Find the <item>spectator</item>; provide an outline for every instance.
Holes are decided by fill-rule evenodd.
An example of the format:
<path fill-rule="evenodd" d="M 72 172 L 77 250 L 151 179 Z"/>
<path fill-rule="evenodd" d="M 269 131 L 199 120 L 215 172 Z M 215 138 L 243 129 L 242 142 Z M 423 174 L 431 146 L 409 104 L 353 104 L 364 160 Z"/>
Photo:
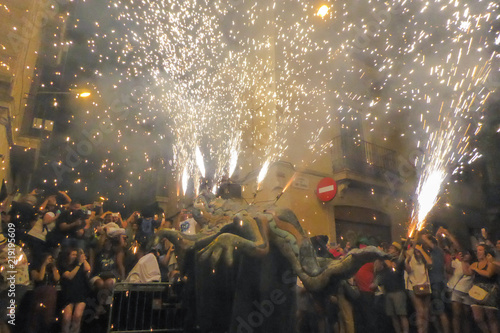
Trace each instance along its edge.
<path fill-rule="evenodd" d="M 43 260 L 39 256 L 47 252 L 52 244 L 47 244 L 47 235 L 54 229 L 56 220 L 59 217 L 60 211 L 57 207 L 56 198 L 55 196 L 51 196 L 41 206 L 42 211 L 34 225 L 28 233 L 27 242 L 31 247 L 35 262 Z"/>
<path fill-rule="evenodd" d="M 154 215 L 152 211 L 148 210 L 144 210 L 141 214 L 142 218 L 139 219 L 138 224 L 138 229 L 136 235 L 136 240 L 140 243 L 150 248 L 151 247 L 151 243 L 153 239 L 155 229 L 161 225 L 161 221 L 154 220 Z"/>
<path fill-rule="evenodd" d="M 153 251 L 141 257 L 137 263 L 133 268 L 127 277 L 125 281 L 131 283 L 142 283 L 157 282 L 161 281 L 161 274 L 160 269 L 158 263 L 157 257 Z"/>
<path fill-rule="evenodd" d="M 96 255 L 95 264 L 93 274 L 95 276 L 99 276 L 101 279 L 109 284 L 113 285 L 116 280 L 121 278 L 118 268 L 116 254 L 113 249 L 113 244 L 111 238 L 107 238 L 104 243 L 102 250 Z"/>
<path fill-rule="evenodd" d="M 445 306 L 444 301 L 446 297 L 446 290 L 445 259 L 445 253 L 438 245 L 437 239 L 428 234 L 422 234 L 421 238 L 424 245 L 424 250 L 429 253 L 432 260 L 432 266 L 429 266 L 428 272 L 431 288 L 431 311 L 432 321 L 438 332 L 449 333 L 449 321 L 445 311 Z"/>
<path fill-rule="evenodd" d="M 477 257 L 478 261 L 471 264 L 470 269 L 473 275 L 473 286 L 479 287 L 489 293 L 483 301 L 476 300 L 472 298 L 472 311 L 475 322 L 483 333 L 494 332 L 498 332 L 498 324 L 497 313 L 498 309 L 497 302 L 497 293 L 498 293 L 496 285 L 495 268 L 493 261 L 494 251 L 487 251 L 486 245 L 480 243 L 477 247 Z"/>
<path fill-rule="evenodd" d="M 470 318 L 471 320 L 471 309 L 470 311 L 471 300 L 468 293 L 472 286 L 473 281 L 472 278 L 472 272 L 470 269 L 470 265 L 472 262 L 473 254 L 469 251 L 459 251 L 451 264 L 453 273 L 448 282 L 448 287 L 451 292 L 451 296 L 453 316 L 452 324 L 454 332 L 463 332 L 467 333 L 471 331 Z"/>
<path fill-rule="evenodd" d="M 14 270 L 11 265 L 12 261 L 8 262 L 11 256 L 9 253 L 9 248 L 7 244 L 7 240 L 4 235 L 0 233 L 0 278 L 2 279 L 0 289 L 3 290 L 7 285 L 7 278 L 11 275 L 7 272 L 16 271 L 15 277 L 16 291 L 15 296 L 17 305 L 21 304 L 22 299 L 28 290 L 30 284 L 29 269 L 29 264 L 28 259 L 23 249 L 16 244 L 14 248 L 14 253 L 16 260 Z"/>
<path fill-rule="evenodd" d="M 138 219 L 140 216 L 140 212 L 136 211 L 130 215 L 129 218 L 124 221 L 123 222 L 122 227 L 126 229 L 127 229 L 131 222 L 132 223 L 136 223 Z"/>
<path fill-rule="evenodd" d="M 161 253 L 159 260 L 160 268 L 162 275 L 162 281 L 166 281 L 173 282 L 177 280 L 180 274 L 178 267 L 177 260 L 175 254 L 175 247 L 167 238 L 163 238 L 161 242 L 162 247 L 160 251 Z"/>
<path fill-rule="evenodd" d="M 500 239 L 498 239 L 495 244 L 495 258 L 500 258 Z"/>
<path fill-rule="evenodd" d="M 62 330 L 63 333 L 74 332 L 76 333 L 80 331 L 81 320 L 86 306 L 86 300 L 88 293 L 88 279 L 91 268 L 87 261 L 84 253 L 82 249 L 70 249 L 61 261 L 60 270 L 62 276 L 61 281 L 61 295 L 63 307 Z"/>
<path fill-rule="evenodd" d="M 362 331 L 368 332 L 372 332 L 376 329 L 375 324 L 376 321 L 374 305 L 375 297 L 373 288 L 374 276 L 374 263 L 372 262 L 363 265 L 354 276 L 354 280 L 359 289 L 360 295 L 356 303 L 357 311 L 360 316 L 357 321 L 358 326 L 362 328 Z M 367 240 L 365 239 L 360 240 L 359 248 L 362 249 L 367 246 Z"/>
<path fill-rule="evenodd" d="M 409 333 L 409 324 L 407 316 L 407 297 L 405 292 L 404 275 L 405 268 L 402 247 L 399 243 L 394 242 L 389 246 L 388 253 L 391 257 L 391 259 L 385 260 L 384 268 L 379 272 L 377 274 L 374 284 L 383 287 L 385 294 L 385 314 L 391 318 L 395 333 Z"/>
<path fill-rule="evenodd" d="M 334 258 L 338 259 L 343 256 L 343 250 L 339 244 L 331 243 L 329 243 L 328 246 L 328 251 L 332 254 Z"/>
<path fill-rule="evenodd" d="M 42 260 L 32 269 L 31 274 L 35 287 L 33 294 L 31 318 L 28 331 L 31 332 L 47 332 L 51 330 L 51 325 L 54 321 L 55 317 L 57 294 L 56 286 L 60 279 L 60 275 L 55 264 L 53 256 L 49 253 L 45 253 L 41 256 Z"/>
<path fill-rule="evenodd" d="M 405 261 L 405 266 L 407 277 L 406 286 L 416 312 L 417 318 L 417 327 L 418 333 L 426 333 L 428 330 L 429 316 L 429 312 L 431 297 L 430 282 L 428 274 L 428 269 L 432 264 L 432 260 L 423 249 L 421 245 L 417 244 L 412 247 Z"/>
<path fill-rule="evenodd" d="M 56 226 L 54 230 L 55 234 L 55 240 L 64 246 L 69 247 L 73 247 L 84 248 L 85 246 L 84 236 L 85 220 L 87 216 L 81 208 L 80 202 L 76 201 L 72 201 L 69 206 L 69 209 L 61 213 L 56 222 Z"/>
<path fill-rule="evenodd" d="M 183 210 L 179 216 L 179 221 L 180 231 L 186 234 L 194 234 L 199 231 L 199 227 L 198 224 L 192 216 L 193 215 L 186 210 Z"/>
<path fill-rule="evenodd" d="M 345 246 L 343 250 L 344 255 L 345 255 L 352 249 L 350 241 L 347 241 Z"/>

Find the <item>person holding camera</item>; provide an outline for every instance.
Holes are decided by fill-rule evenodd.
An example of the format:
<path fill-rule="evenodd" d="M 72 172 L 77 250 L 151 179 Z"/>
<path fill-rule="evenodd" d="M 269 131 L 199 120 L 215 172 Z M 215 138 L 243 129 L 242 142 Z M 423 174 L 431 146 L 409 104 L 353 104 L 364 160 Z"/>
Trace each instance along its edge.
<path fill-rule="evenodd" d="M 31 275 L 35 288 L 33 292 L 32 311 L 32 317 L 29 324 L 28 332 L 45 332 L 50 331 L 50 326 L 54 323 L 57 300 L 57 293 L 56 286 L 60 279 L 60 274 L 55 264 L 53 256 L 49 253 L 45 253 L 40 257 L 42 258 L 38 265 L 31 270 Z"/>
<path fill-rule="evenodd" d="M 88 281 L 91 268 L 82 249 L 69 249 L 66 255 L 62 257 L 62 262 L 60 266 L 60 271 L 62 272 L 61 285 L 61 295 L 63 307 L 62 332 L 67 333 L 72 332 L 76 333 L 80 331 L 81 320 L 86 306 L 86 300 L 89 293 L 89 286 Z"/>
<path fill-rule="evenodd" d="M 424 333 L 428 332 L 429 317 L 429 313 L 431 301 L 431 287 L 428 272 L 432 265 L 432 259 L 423 248 L 421 244 L 414 244 L 411 249 L 407 252 L 407 256 L 405 261 L 406 275 L 406 288 L 417 314 L 417 327 L 418 333 Z"/>
<path fill-rule="evenodd" d="M 89 217 L 82 209 L 80 202 L 76 201 L 72 201 L 67 210 L 61 213 L 57 219 L 54 231 L 57 235 L 56 240 L 64 247 L 69 247 L 84 248 L 85 246 L 84 236 L 85 220 Z"/>

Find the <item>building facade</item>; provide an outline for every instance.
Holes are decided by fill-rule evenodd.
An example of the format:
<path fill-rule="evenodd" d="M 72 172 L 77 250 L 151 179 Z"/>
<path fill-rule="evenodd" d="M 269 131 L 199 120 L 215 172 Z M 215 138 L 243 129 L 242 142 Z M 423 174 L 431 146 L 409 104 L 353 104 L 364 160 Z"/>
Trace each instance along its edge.
<path fill-rule="evenodd" d="M 30 94 L 33 90 L 36 79 L 36 68 L 43 39 L 43 33 L 47 26 L 61 19 L 59 1 L 7 0 L 0 3 L 0 28 L 3 32 L 0 37 L 0 176 L 9 191 L 17 189 L 23 191 L 27 189 L 20 188 L 26 177 L 27 172 L 32 171 L 36 155 L 41 143 L 41 137 L 30 132 L 34 119 L 26 113 Z"/>

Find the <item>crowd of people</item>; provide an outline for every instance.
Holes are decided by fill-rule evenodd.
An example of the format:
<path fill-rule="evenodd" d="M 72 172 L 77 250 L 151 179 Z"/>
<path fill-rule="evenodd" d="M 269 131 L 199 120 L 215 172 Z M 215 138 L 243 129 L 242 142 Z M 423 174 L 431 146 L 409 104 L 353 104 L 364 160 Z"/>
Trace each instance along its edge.
<path fill-rule="evenodd" d="M 476 332 L 493 333 L 498 332 L 498 312 L 499 300 L 498 288 L 500 280 L 500 262 L 495 259 L 500 253 L 500 238 L 495 244 L 489 239 L 487 231 L 482 228 L 480 237 L 471 237 L 471 243 L 476 247 L 474 251 L 463 247 L 452 233 L 440 226 L 434 234 L 424 230 L 416 238 L 390 244 L 382 243 L 378 247 L 387 254 L 388 258 L 363 265 L 352 279 L 342 285 L 331 299 L 335 310 L 329 310 L 330 314 L 339 314 L 340 318 L 330 318 L 327 314 L 319 319 L 317 309 L 326 307 L 317 304 L 317 300 L 299 286 L 299 326 L 303 326 L 302 332 L 311 331 L 311 324 L 314 331 L 323 331 L 328 322 L 332 325 L 331 331 L 356 332 L 410 332 L 412 327 L 418 332 Z M 340 259 L 348 254 L 351 249 L 349 241 L 344 248 L 338 244 L 327 243 L 327 238 L 314 238 L 320 256 Z M 354 309 L 350 308 L 346 309 L 339 300 L 343 297 L 348 298 Z M 363 248 L 370 244 L 365 238 L 361 238 L 356 247 Z M 310 323 L 305 323 L 308 312 Z"/>
<path fill-rule="evenodd" d="M 16 304 L 19 308 L 26 293 L 31 292 L 30 301 L 25 306 L 24 332 L 80 332 L 83 325 L 94 332 L 105 331 L 113 287 L 119 281 L 144 283 L 157 281 L 172 282 L 182 280 L 175 253 L 175 247 L 165 238 L 160 239 L 155 231 L 160 228 L 174 228 L 186 234 L 195 234 L 200 228 L 188 211 L 184 210 L 169 218 L 159 209 L 146 209 L 132 214 L 125 219 L 117 212 L 105 211 L 101 202 L 85 205 L 71 198 L 63 191 L 43 194 L 35 191 L 21 198 L 8 197 L 1 203 L 2 231 L 0 235 L 0 258 L 2 327 L 7 329 L 9 297 L 8 264 L 15 253 Z M 498 332 L 498 283 L 500 263 L 495 260 L 500 249 L 500 240 L 493 244 L 485 230 L 476 242 L 474 251 L 464 248 L 448 230 L 441 227 L 435 233 L 423 232 L 413 239 L 379 245 L 379 249 L 387 253 L 387 259 L 365 264 L 352 279 L 343 281 L 336 292 L 328 298 L 326 307 L 298 283 L 297 332 L 411 332 Z M 318 256 L 341 259 L 349 254 L 351 243 L 335 245 L 320 237 L 311 239 L 318 249 Z M 371 243 L 362 238 L 355 247 L 363 248 Z"/>
<path fill-rule="evenodd" d="M 83 325 L 94 325 L 98 331 L 107 331 L 107 318 L 113 287 L 118 281 L 137 283 L 176 281 L 179 277 L 174 247 L 166 238 L 158 239 L 154 231 L 159 228 L 176 228 L 186 233 L 196 233 L 196 224 L 187 211 L 182 211 L 171 219 L 167 219 L 161 210 L 149 208 L 132 214 L 124 220 L 118 212 L 103 211 L 102 202 L 85 205 L 72 199 L 63 191 L 43 196 L 35 191 L 21 198 L 8 197 L 1 204 L 2 228 L 0 235 L 0 257 L 2 328 L 9 329 L 6 324 L 9 320 L 8 311 L 9 272 L 15 272 L 16 317 L 27 319 L 16 323 L 17 331 L 30 332 L 47 332 L 59 330 L 63 332 L 80 332 Z M 15 269 L 8 269 L 11 262 L 10 243 L 15 244 Z M 32 290 L 29 304 L 22 307 L 24 296 Z M 19 313 L 20 308 L 26 311 Z"/>

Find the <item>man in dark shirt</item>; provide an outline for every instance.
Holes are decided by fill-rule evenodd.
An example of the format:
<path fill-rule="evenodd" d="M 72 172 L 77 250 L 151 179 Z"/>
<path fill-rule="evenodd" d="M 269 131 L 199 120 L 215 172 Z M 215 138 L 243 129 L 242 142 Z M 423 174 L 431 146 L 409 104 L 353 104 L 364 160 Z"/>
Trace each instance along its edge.
<path fill-rule="evenodd" d="M 425 247 L 424 249 L 428 252 L 432 260 L 432 266 L 429 270 L 428 273 L 431 286 L 431 315 L 434 317 L 439 317 L 439 322 L 436 320 L 432 320 L 435 326 L 441 326 L 436 328 L 439 332 L 449 333 L 449 321 L 445 312 L 445 307 L 444 300 L 447 298 L 445 294 L 446 290 L 445 261 L 445 255 L 443 250 L 438 246 L 437 239 L 428 234 L 423 234 L 421 238 Z"/>
<path fill-rule="evenodd" d="M 56 221 L 56 232 L 58 235 L 59 240 L 63 246 L 85 249 L 85 243 L 83 239 L 84 234 L 85 220 L 87 217 L 85 213 L 81 208 L 81 204 L 77 201 L 72 201 L 67 211 L 62 212 Z"/>
<path fill-rule="evenodd" d="M 385 294 L 385 311 L 387 316 L 391 317 L 394 329 L 397 333 L 401 332 L 405 333 L 409 333 L 409 322 L 407 316 L 407 298 L 405 290 L 404 277 L 404 257 L 402 254 L 402 248 L 400 244 L 396 242 L 393 242 L 388 249 L 388 253 L 392 258 L 389 260 L 385 260 L 383 269 L 377 273 L 374 283 L 375 285 L 383 287 Z"/>

